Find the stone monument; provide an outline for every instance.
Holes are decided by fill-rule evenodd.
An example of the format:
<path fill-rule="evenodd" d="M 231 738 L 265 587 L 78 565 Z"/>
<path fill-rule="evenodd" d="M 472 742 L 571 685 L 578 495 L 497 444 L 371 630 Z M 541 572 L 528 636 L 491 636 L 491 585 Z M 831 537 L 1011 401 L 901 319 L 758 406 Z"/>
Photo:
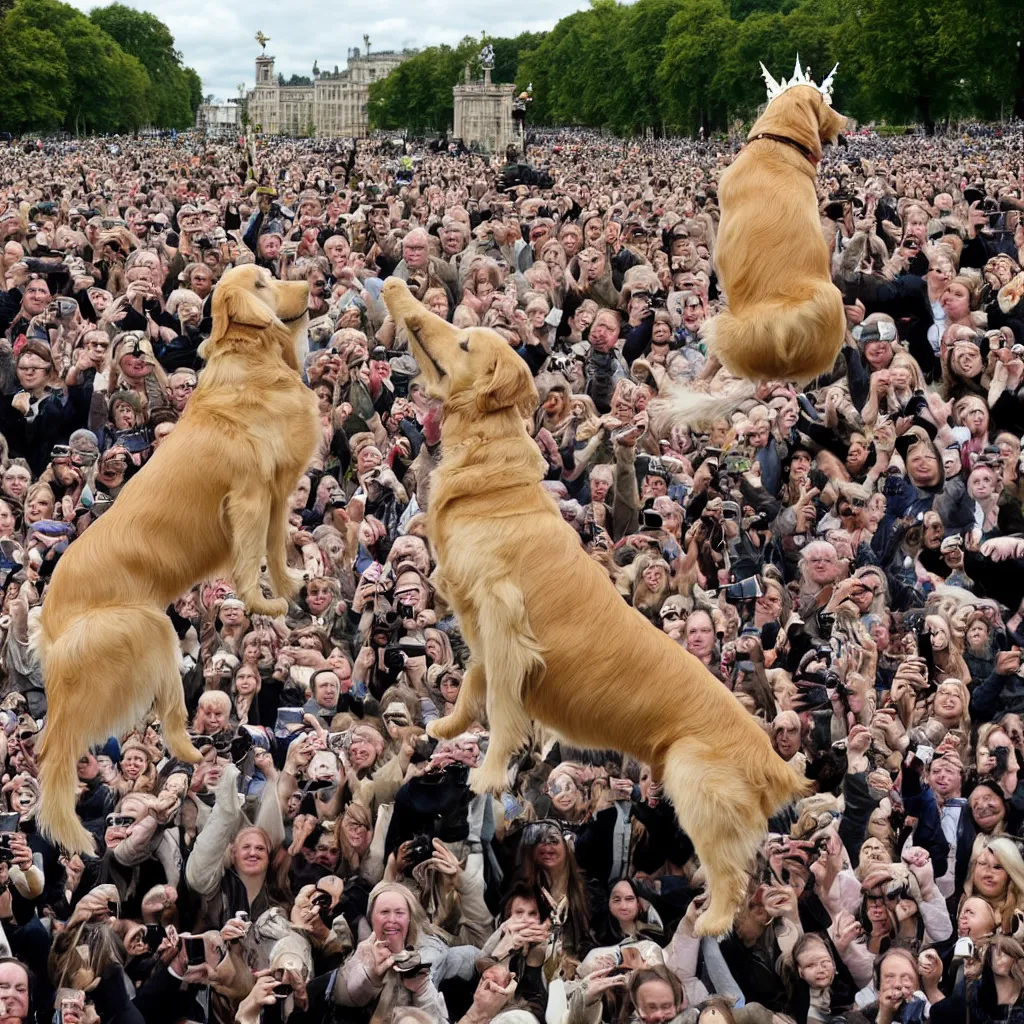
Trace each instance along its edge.
<path fill-rule="evenodd" d="M 466 65 L 465 82 L 453 87 L 454 109 L 454 137 L 461 139 L 467 147 L 475 147 L 489 153 L 503 155 L 508 145 L 519 143 L 512 110 L 515 88 L 514 84 L 495 84 L 491 79 L 494 62 L 493 46 L 488 45 L 479 53 L 483 74 L 481 81 L 471 81 L 470 65 Z"/>

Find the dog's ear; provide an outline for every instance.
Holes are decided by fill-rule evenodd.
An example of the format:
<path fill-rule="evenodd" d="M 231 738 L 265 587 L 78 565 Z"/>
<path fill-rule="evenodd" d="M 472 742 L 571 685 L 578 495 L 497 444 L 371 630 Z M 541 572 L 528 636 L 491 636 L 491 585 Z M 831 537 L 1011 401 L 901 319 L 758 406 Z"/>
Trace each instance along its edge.
<path fill-rule="evenodd" d="M 532 415 L 536 407 L 538 399 L 536 388 L 531 374 L 525 361 L 510 351 L 512 358 L 500 357 L 496 359 L 495 364 L 487 379 L 479 385 L 476 402 L 478 410 L 482 413 L 489 413 L 515 407 L 523 417 Z"/>
<path fill-rule="evenodd" d="M 228 282 L 217 287 L 214 291 L 212 306 L 213 329 L 210 336 L 200 347 L 200 354 L 204 359 L 229 332 L 232 324 L 264 329 L 275 323 L 276 319 L 273 312 L 254 295 L 248 288 L 242 287 L 240 283 Z"/>
<path fill-rule="evenodd" d="M 822 100 L 821 129 L 821 136 L 834 144 L 847 124 L 847 118 L 838 113 Z"/>

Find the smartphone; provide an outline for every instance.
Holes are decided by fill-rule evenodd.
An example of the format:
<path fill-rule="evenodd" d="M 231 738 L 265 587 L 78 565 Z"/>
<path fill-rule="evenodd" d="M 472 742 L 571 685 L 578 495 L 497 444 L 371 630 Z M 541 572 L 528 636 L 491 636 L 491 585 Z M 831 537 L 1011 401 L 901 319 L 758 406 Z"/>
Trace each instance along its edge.
<path fill-rule="evenodd" d="M 925 661 L 927 668 L 927 678 L 930 680 L 934 671 L 934 657 L 931 634 L 923 620 L 916 630 L 917 651 L 918 655 Z"/>
<path fill-rule="evenodd" d="M 196 937 L 188 936 L 183 938 L 186 952 L 187 962 L 189 966 L 198 966 L 206 962 L 205 944 L 202 937 Z"/>
<path fill-rule="evenodd" d="M 6 813 L 0 814 L 0 833 L 13 833 L 19 831 L 20 815 L 15 812 L 13 813 Z"/>
<path fill-rule="evenodd" d="M 166 931 L 163 925 L 155 924 L 147 924 L 145 932 L 145 941 L 147 948 L 151 953 L 155 953 L 166 936 Z"/>

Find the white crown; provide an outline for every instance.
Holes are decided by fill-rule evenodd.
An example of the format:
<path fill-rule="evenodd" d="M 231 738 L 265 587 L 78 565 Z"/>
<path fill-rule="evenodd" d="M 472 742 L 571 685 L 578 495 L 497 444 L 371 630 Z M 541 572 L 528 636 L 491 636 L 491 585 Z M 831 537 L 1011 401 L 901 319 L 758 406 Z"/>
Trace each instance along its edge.
<path fill-rule="evenodd" d="M 826 78 L 818 86 L 808 74 L 803 71 L 798 54 L 793 75 L 788 81 L 784 78 L 776 81 L 762 62 L 760 66 L 767 86 L 767 98 L 769 103 L 787 90 L 797 86 L 809 86 L 818 90 L 824 98 L 826 103 L 831 106 L 833 81 L 838 65 L 838 61 Z"/>

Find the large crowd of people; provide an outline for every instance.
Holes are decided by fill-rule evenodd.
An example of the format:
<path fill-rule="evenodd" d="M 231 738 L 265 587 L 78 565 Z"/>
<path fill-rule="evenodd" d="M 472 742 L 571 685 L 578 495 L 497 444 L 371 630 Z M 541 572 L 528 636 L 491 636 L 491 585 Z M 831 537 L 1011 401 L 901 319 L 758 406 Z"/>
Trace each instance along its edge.
<path fill-rule="evenodd" d="M 931 137 L 854 136 L 819 165 L 820 216 L 849 328 L 833 371 L 812 382 L 736 380 L 709 351 L 701 328 L 726 302 L 714 274 L 718 179 L 739 143 L 619 140 L 577 130 L 540 134 L 521 158 L 492 159 L 376 140 L 91 139 L 0 148 L 0 793 L 0 1024 L 424 1022 L 774 1024 L 1024 1021 L 1024 458 L 1024 171 L 1020 125 Z M 696 937 L 703 873 L 650 768 L 613 751 L 576 749 L 540 730 L 511 766 L 502 799 L 473 795 L 467 777 L 487 743 L 487 721 L 453 741 L 429 741 L 424 725 L 451 712 L 470 656 L 457 621 L 435 590 L 427 520 L 432 472 L 441 458 L 442 410 L 420 387 L 408 340 L 379 300 L 383 281 L 393 274 L 454 325 L 495 329 L 532 368 L 540 402 L 527 426 L 548 466 L 543 486 L 626 602 L 697 657 L 763 727 L 777 752 L 809 780 L 810 795 L 771 819 L 730 934 Z M 47 706 L 33 630 L 54 564 L 151 459 L 185 412 L 200 375 L 218 279 L 230 267 L 253 262 L 311 289 L 307 382 L 319 402 L 323 444 L 292 497 L 288 558 L 309 580 L 282 619 L 252 616 L 224 578 L 207 580 L 167 608 L 180 640 L 180 674 L 202 763 L 193 768 L 168 757 L 153 717 L 80 758 L 77 812 L 98 843 L 95 857 L 66 856 L 36 831 L 37 743 Z M 689 425 L 659 417 L 659 397 L 681 387 L 715 400 L 721 418 Z M 654 684 L 634 675 L 622 649 L 622 687 Z"/>

